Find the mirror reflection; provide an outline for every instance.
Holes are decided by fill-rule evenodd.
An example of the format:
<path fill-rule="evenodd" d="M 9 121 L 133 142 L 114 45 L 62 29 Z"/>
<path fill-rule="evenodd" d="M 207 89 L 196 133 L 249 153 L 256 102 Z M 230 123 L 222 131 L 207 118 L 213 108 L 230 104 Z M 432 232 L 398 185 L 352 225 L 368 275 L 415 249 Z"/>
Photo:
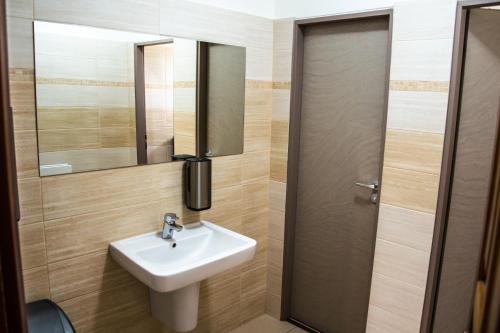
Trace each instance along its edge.
<path fill-rule="evenodd" d="M 44 176 L 174 161 L 183 156 L 217 156 L 241 154 L 243 150 L 245 83 L 245 48 L 186 39 L 47 22 L 34 21 L 34 32 L 37 118 L 40 175 Z"/>

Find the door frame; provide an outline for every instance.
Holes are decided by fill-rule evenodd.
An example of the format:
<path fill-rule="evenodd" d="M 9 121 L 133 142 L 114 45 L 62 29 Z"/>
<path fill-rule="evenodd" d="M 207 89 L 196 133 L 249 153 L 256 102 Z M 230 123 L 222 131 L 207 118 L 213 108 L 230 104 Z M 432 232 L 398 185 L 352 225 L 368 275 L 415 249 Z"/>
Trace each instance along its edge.
<path fill-rule="evenodd" d="M 301 117 L 303 66 L 304 38 L 304 31 L 307 26 L 323 23 L 330 23 L 368 19 L 382 17 L 387 17 L 389 22 L 387 69 L 385 83 L 385 94 L 383 123 L 386 124 L 387 118 L 390 72 L 392 40 L 393 14 L 392 8 L 322 17 L 303 19 L 294 21 L 293 34 L 292 69 L 289 133 L 287 170 L 287 181 L 284 242 L 281 310 L 280 319 L 288 320 L 311 331 L 311 328 L 290 318 L 290 310 L 294 248 L 296 218 L 297 190 L 298 184 Z M 384 126 L 382 136 L 381 163 L 379 173 L 379 183 L 382 187 L 382 170 L 384 153 L 386 125 Z M 375 250 L 375 240 L 374 238 L 372 254 Z M 378 213 L 379 203 L 377 203 L 377 215 Z"/>
<path fill-rule="evenodd" d="M 147 157 L 147 147 L 146 124 L 145 81 L 144 58 L 144 48 L 148 46 L 152 46 L 164 44 L 170 44 L 175 41 L 172 38 L 164 39 L 146 42 L 134 43 L 134 72 L 135 104 L 136 136 L 137 164 L 140 165 L 144 165 L 148 164 Z"/>
<path fill-rule="evenodd" d="M 21 260 L 18 220 L 20 220 L 19 201 L 17 187 L 16 160 L 15 153 L 13 120 L 9 88 L 9 80 L 7 34 L 5 1 L 0 1 L 0 111 L 0 244 L 0 331 L 27 333 L 27 325 L 24 288 Z"/>
<path fill-rule="evenodd" d="M 436 215 L 432 242 L 428 276 L 426 286 L 424 302 L 420 328 L 421 333 L 431 332 L 433 327 L 434 315 L 440 279 L 447 225 L 447 217 L 449 212 L 450 194 L 456 145 L 457 134 L 463 81 L 464 53 L 466 46 L 466 36 L 468 25 L 468 14 L 470 9 L 488 6 L 500 5 L 500 0 L 465 0 L 457 3 L 450 84 L 446 125 L 443 150 Z"/>

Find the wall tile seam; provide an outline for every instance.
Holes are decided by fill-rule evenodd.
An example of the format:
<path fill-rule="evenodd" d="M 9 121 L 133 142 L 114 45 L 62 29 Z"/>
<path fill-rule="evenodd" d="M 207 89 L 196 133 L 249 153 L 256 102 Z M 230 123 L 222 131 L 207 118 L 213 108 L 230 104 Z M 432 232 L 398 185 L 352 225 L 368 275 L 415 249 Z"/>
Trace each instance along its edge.
<path fill-rule="evenodd" d="M 440 176 L 440 172 L 432 172 L 422 171 L 422 170 L 410 167 L 406 167 L 394 166 L 389 162 L 390 163 L 385 162 L 383 166 L 384 170 L 385 168 L 389 168 L 395 170 L 399 170 L 410 171 L 424 175 Z"/>
<path fill-rule="evenodd" d="M 422 300 L 425 292 L 425 287 L 421 287 L 406 281 L 396 278 L 386 275 L 382 273 L 373 271 L 372 276 L 372 282 L 373 280 L 373 276 L 377 275 L 381 276 L 386 279 L 398 282 L 416 289 L 418 289 L 419 292 L 421 292 Z"/>
<path fill-rule="evenodd" d="M 379 236 L 376 237 L 376 242 L 380 240 L 381 241 L 392 244 L 397 246 L 402 247 L 413 250 L 419 252 L 421 253 L 419 254 L 427 254 L 429 257 L 431 249 L 427 250 L 418 249 L 408 245 L 399 243 L 399 242 L 393 240 L 389 240 Z"/>
<path fill-rule="evenodd" d="M 387 130 L 395 131 L 400 132 L 408 133 L 413 134 L 432 135 L 438 136 L 438 135 L 444 138 L 445 134 L 440 132 L 436 132 L 426 131 L 418 129 L 419 130 L 415 129 L 407 128 L 395 127 L 387 126 Z"/>

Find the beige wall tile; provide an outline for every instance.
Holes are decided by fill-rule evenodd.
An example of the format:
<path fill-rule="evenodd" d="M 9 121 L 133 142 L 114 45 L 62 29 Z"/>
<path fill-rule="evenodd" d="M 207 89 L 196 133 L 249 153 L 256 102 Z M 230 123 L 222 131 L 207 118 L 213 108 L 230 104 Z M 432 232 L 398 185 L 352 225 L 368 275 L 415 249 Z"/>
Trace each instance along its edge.
<path fill-rule="evenodd" d="M 437 175 L 440 173 L 444 135 L 438 134 L 419 132 L 395 130 L 388 130 L 386 133 L 386 139 L 384 157 L 384 165 L 388 167 L 398 168 L 429 173 Z"/>
<path fill-rule="evenodd" d="M 42 20 L 84 25 L 130 31 L 146 32 L 155 34 L 159 34 L 159 24 L 158 19 L 159 5 L 158 1 L 150 0 L 115 0 L 103 2 L 95 0 L 82 0 L 72 1 L 71 5 L 55 0 L 45 0 L 43 1 L 35 1 L 35 5 L 34 10 L 36 19 Z"/>
<path fill-rule="evenodd" d="M 47 262 L 45 243 L 44 228 L 43 223 L 34 223 L 32 224 L 22 225 L 19 227 L 19 231 L 22 265 L 24 270 L 45 265 Z"/>
<path fill-rule="evenodd" d="M 30 130 L 28 131 L 15 131 L 14 135 L 15 139 L 15 149 L 16 157 L 17 173 L 19 178 L 25 178 L 36 177 L 39 175 L 38 168 L 38 154 L 36 132 L 35 130 Z"/>
<path fill-rule="evenodd" d="M 268 225 L 267 221 L 269 216 L 269 210 L 267 206 L 262 206 L 262 207 L 255 209 L 251 212 L 242 216 L 242 233 L 247 236 L 255 239 L 259 242 L 265 242 L 266 240 L 268 229 Z"/>
<path fill-rule="evenodd" d="M 270 209 L 269 218 L 269 237 L 272 238 L 280 240 L 284 240 L 285 218 L 285 213 L 276 209 Z"/>
<path fill-rule="evenodd" d="M 412 80 L 435 81 L 449 81 L 451 68 L 451 58 L 453 39 L 448 37 L 447 39 L 408 40 L 393 41 L 392 45 L 390 80 Z"/>
<path fill-rule="evenodd" d="M 274 87 L 272 95 L 272 117 L 273 121 L 288 121 L 290 116 L 290 82 L 276 82 L 276 81 L 272 83 Z M 287 127 L 288 130 L 288 124 Z"/>
<path fill-rule="evenodd" d="M 243 215 L 253 214 L 252 213 L 265 207 L 267 208 L 269 204 L 269 181 L 265 180 L 263 181 L 255 182 L 242 185 L 243 195 Z"/>
<path fill-rule="evenodd" d="M 8 41 L 8 46 L 9 68 L 15 68 L 32 69 L 34 68 L 33 43 L 33 28 L 31 19 L 12 17 L 7 17 Z"/>
<path fill-rule="evenodd" d="M 68 316 L 78 332 L 120 332 L 122 328 L 127 327 L 149 316 L 150 317 L 148 288 L 140 282 L 134 282 L 125 288 L 118 288 L 103 292 L 94 292 L 58 303 Z"/>
<path fill-rule="evenodd" d="M 426 173 L 388 167 L 384 167 L 383 176 L 383 181 L 381 195 L 381 202 L 386 204 L 434 214 L 436 208 L 439 176 Z"/>
<path fill-rule="evenodd" d="M 212 189 L 217 189 L 225 187 L 233 186 L 241 184 L 243 168 L 242 169 L 243 161 L 244 156 L 240 155 L 233 155 L 231 156 L 217 157 L 212 159 Z"/>
<path fill-rule="evenodd" d="M 25 295 L 26 303 L 31 302 L 42 299 L 49 299 L 51 295 L 50 294 L 47 267 L 46 265 L 39 267 L 23 270 L 23 275 Z"/>
<path fill-rule="evenodd" d="M 180 206 L 181 202 L 182 163 L 168 163 L 164 164 L 137 167 L 52 177 L 46 177 L 42 179 L 42 191 L 44 206 L 44 215 L 46 220 L 72 216 L 92 212 L 97 212 L 142 203 L 158 201 L 160 199 L 169 199 L 173 206 Z"/>
<path fill-rule="evenodd" d="M 448 92 L 399 91 L 390 90 L 387 125 L 388 128 L 415 131 L 437 133 L 443 134 L 445 129 L 446 118 L 448 98 Z"/>
<path fill-rule="evenodd" d="M 396 2 L 394 8 L 394 40 L 448 39 L 453 38 L 456 6 L 456 0 L 446 0 L 438 2 L 430 1 L 418 1 Z M 416 19 L 419 17 L 425 17 L 425 20 Z"/>
<path fill-rule="evenodd" d="M 10 0 L 6 1 L 6 12 L 7 16 L 11 16 L 24 18 L 28 18 L 32 19 L 33 17 L 33 0 Z"/>
<path fill-rule="evenodd" d="M 268 121 L 271 119 L 272 111 L 272 97 L 273 91 L 271 88 L 271 81 L 262 81 L 246 80 L 245 99 L 245 121 L 251 120 L 254 121 Z"/>
<path fill-rule="evenodd" d="M 269 121 L 261 120 L 245 120 L 244 131 L 244 153 L 250 152 L 268 150 L 268 152 L 271 148 L 271 124 Z"/>
<path fill-rule="evenodd" d="M 211 317 L 220 313 L 228 307 L 239 306 L 240 298 L 240 270 L 237 268 L 219 274 L 201 282 L 200 290 L 199 311 L 198 317 L 200 321 L 209 319 Z"/>
<path fill-rule="evenodd" d="M 198 321 L 198 326 L 190 333 L 208 333 L 229 332 L 236 328 L 240 323 L 239 317 L 240 311 L 239 303 L 238 303 L 221 310 L 221 311 L 207 318 L 202 319 Z"/>
<path fill-rule="evenodd" d="M 265 181 L 269 179 L 270 173 L 270 155 L 269 151 L 259 151 L 257 152 L 246 153 L 243 155 L 242 162 L 243 166 L 242 171 L 242 179 L 243 183 L 247 183 L 261 181 Z"/>
<path fill-rule="evenodd" d="M 293 30 L 293 19 L 286 19 L 284 20 L 275 20 L 274 22 L 273 39 L 274 37 L 273 44 L 274 49 L 273 56 L 273 81 L 291 81 L 291 66 L 292 52 Z"/>
<path fill-rule="evenodd" d="M 276 319 L 280 319 L 281 313 L 281 296 L 268 293 L 267 292 L 266 299 L 266 313 L 268 314 Z"/>
<path fill-rule="evenodd" d="M 387 311 L 379 307 L 374 305 L 370 305 L 369 307 L 367 325 L 366 333 L 414 333 L 419 331 L 420 325 L 420 320 L 411 320 L 407 318 L 401 316 L 392 312 Z"/>
<path fill-rule="evenodd" d="M 11 105 L 13 110 L 14 128 L 16 130 L 36 130 L 35 102 L 34 93 L 34 74 L 32 69 L 9 69 L 9 77 Z"/>
<path fill-rule="evenodd" d="M 244 323 L 265 313 L 266 305 L 266 291 L 261 291 L 250 296 L 242 299 L 240 305 L 240 315 L 239 313 L 240 320 L 240 324 Z"/>
<path fill-rule="evenodd" d="M 376 242 L 374 265 L 373 271 L 382 275 L 425 289 L 427 278 L 427 274 L 430 252 L 418 250 L 410 247 L 391 242 L 378 238 Z"/>
<path fill-rule="evenodd" d="M 410 320 L 420 320 L 423 304 L 423 297 L 425 290 L 400 281 L 389 278 L 377 273 L 373 273 L 370 299 L 370 306 L 376 306 L 401 317 Z"/>
<path fill-rule="evenodd" d="M 286 184 L 282 182 L 272 181 L 271 180 L 269 185 L 270 193 L 270 205 L 271 209 L 277 210 L 281 212 L 285 212 L 286 196 Z"/>
<path fill-rule="evenodd" d="M 252 270 L 243 272 L 241 275 L 241 281 L 240 279 L 241 287 L 241 295 L 242 299 L 246 299 L 250 298 L 254 295 L 260 293 L 265 293 L 267 284 L 267 269 L 265 264 Z"/>
<path fill-rule="evenodd" d="M 271 179 L 277 181 L 286 183 L 287 179 L 287 167 L 288 145 L 288 121 L 274 120 L 272 121 L 271 144 Z"/>
<path fill-rule="evenodd" d="M 274 265 L 270 265 L 268 266 L 267 277 L 267 292 L 274 295 L 281 296 L 282 288 L 282 272 L 283 274 L 281 267 L 278 267 Z"/>
<path fill-rule="evenodd" d="M 380 204 L 377 232 L 377 237 L 381 239 L 396 243 L 424 251 L 430 252 L 434 226 L 435 215 L 427 213 L 419 212 L 402 208 L 384 204 Z"/>
<path fill-rule="evenodd" d="M 212 205 L 211 209 L 201 212 L 201 218 L 228 228 L 237 232 L 241 231 L 243 199 L 243 190 L 241 185 L 226 187 L 218 189 L 212 191 Z"/>
<path fill-rule="evenodd" d="M 133 277 L 113 260 L 107 250 L 101 251 L 56 262 L 48 265 L 52 298 L 56 303 L 97 291 L 106 291 L 115 288 L 124 288 L 129 284 L 133 282 L 135 278 Z"/>
<path fill-rule="evenodd" d="M 40 178 L 26 178 L 24 179 L 19 179 L 18 184 L 19 201 L 20 203 L 21 218 L 20 223 L 23 224 L 27 224 L 39 222 L 43 221 L 42 201 L 41 190 L 41 182 Z"/>
<path fill-rule="evenodd" d="M 282 268 L 283 264 L 283 258 L 284 242 L 280 240 L 273 239 L 269 239 L 268 246 L 269 246 L 268 253 L 268 264 L 274 266 L 278 268 Z"/>
<path fill-rule="evenodd" d="M 129 206 L 106 211 L 68 217 L 45 222 L 46 224 L 46 229 L 47 255 L 50 263 L 79 256 L 97 251 L 105 251 L 108 247 L 110 242 L 140 234 L 151 231 L 158 230 L 162 221 L 158 203 L 155 202 L 146 204 Z"/>

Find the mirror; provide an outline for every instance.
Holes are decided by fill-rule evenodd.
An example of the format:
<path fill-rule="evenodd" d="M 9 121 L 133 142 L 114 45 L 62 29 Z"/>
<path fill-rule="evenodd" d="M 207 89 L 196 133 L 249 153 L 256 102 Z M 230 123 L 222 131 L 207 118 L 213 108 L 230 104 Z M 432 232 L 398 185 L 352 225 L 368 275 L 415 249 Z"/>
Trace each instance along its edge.
<path fill-rule="evenodd" d="M 181 156 L 221 156 L 243 153 L 243 143 L 245 80 L 245 48 L 178 38 L 48 22 L 34 21 L 34 30 L 37 123 L 40 175 L 45 176 L 174 161 Z"/>

